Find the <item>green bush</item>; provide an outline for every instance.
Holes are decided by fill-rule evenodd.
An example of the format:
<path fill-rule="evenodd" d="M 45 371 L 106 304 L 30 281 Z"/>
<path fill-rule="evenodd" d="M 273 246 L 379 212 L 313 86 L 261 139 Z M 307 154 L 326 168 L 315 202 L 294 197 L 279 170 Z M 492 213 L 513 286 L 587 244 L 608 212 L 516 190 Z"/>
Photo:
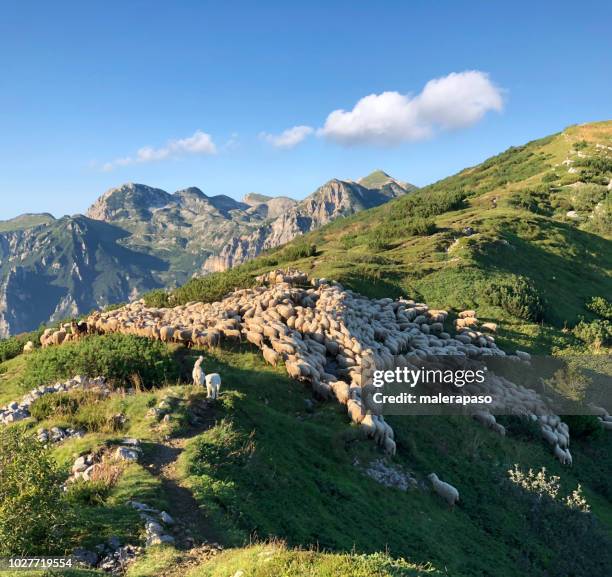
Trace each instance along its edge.
<path fill-rule="evenodd" d="M 612 303 L 604 297 L 593 297 L 590 302 L 585 307 L 602 319 L 607 320 L 612 320 Z"/>
<path fill-rule="evenodd" d="M 572 196 L 572 206 L 579 211 L 592 211 L 596 205 L 606 197 L 607 191 L 607 187 L 596 184 L 586 184 L 576 188 Z"/>
<path fill-rule="evenodd" d="M 511 206 L 529 211 L 538 214 L 550 214 L 551 210 L 550 197 L 550 190 L 546 187 L 522 190 L 513 194 L 508 201 Z"/>
<path fill-rule="evenodd" d="M 572 438 L 580 438 L 585 439 L 602 435 L 603 429 L 597 418 L 591 415 L 567 415 L 563 417 L 563 421 L 568 425 Z"/>
<path fill-rule="evenodd" d="M 182 305 L 194 301 L 208 303 L 221 300 L 229 293 L 238 288 L 247 288 L 255 285 L 255 280 L 253 275 L 236 268 L 224 272 L 214 273 L 198 278 L 192 279 L 183 286 L 172 292 L 169 297 L 169 302 L 171 306 Z"/>
<path fill-rule="evenodd" d="M 112 403 L 108 402 L 104 394 L 99 391 L 87 391 L 77 390 L 66 393 L 60 393 L 53 395 L 45 395 L 34 401 L 30 408 L 30 413 L 36 420 L 41 421 L 53 416 L 56 421 L 76 429 L 84 429 L 90 432 L 100 432 L 113 433 L 121 430 L 123 422 L 117 418 L 117 409 Z"/>
<path fill-rule="evenodd" d="M 170 306 L 170 302 L 169 295 L 168 291 L 161 289 L 157 289 L 147 293 L 143 296 L 145 303 L 147 307 L 158 308 L 166 308 Z"/>
<path fill-rule="evenodd" d="M 534 284 L 527 278 L 523 276 L 515 276 L 510 279 L 491 283 L 483 289 L 483 298 L 487 303 L 495 306 L 499 306 L 512 315 L 526 320 L 537 321 L 542 320 L 544 309 L 543 303 Z"/>
<path fill-rule="evenodd" d="M 39 344 L 39 340 L 42 329 L 41 330 L 14 336 L 9 338 L 0 340 L 0 363 L 11 359 L 21 354 L 24 346 L 28 341 L 33 341 L 37 345 Z"/>
<path fill-rule="evenodd" d="M 4 557 L 20 555 L 38 555 L 63 553 L 63 546 L 67 522 L 65 502 L 60 486 L 61 481 L 58 470 L 47 449 L 30 433 L 16 427 L 5 427 L 0 429 L 0 556 Z"/>
<path fill-rule="evenodd" d="M 311 244 L 301 239 L 290 244 L 277 255 L 279 262 L 290 262 L 292 261 L 315 256 L 317 251 L 315 244 Z"/>
<path fill-rule="evenodd" d="M 596 319 L 596 320 L 589 322 L 582 320 L 573 328 L 573 333 L 576 337 L 590 346 L 597 348 L 609 345 L 612 341 L 612 323 L 606 320 Z"/>
<path fill-rule="evenodd" d="M 91 336 L 77 342 L 68 343 L 60 347 L 52 347 L 39 350 L 28 356 L 23 382 L 29 388 L 82 374 L 92 377 L 103 376 L 114 386 L 131 386 L 136 384 L 150 387 L 178 379 L 180 374 L 178 365 L 169 349 L 163 343 L 129 335 L 112 334 L 101 336 Z"/>

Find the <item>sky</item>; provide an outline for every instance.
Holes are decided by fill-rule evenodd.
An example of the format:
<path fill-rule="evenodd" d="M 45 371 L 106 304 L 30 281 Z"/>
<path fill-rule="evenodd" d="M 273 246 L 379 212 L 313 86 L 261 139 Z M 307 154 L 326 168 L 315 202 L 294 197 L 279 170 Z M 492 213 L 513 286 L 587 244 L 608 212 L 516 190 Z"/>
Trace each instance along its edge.
<path fill-rule="evenodd" d="M 50 212 L 56 216 L 84 212 L 105 190 L 131 181 L 170 191 L 196 185 L 209 195 L 226 194 L 238 199 L 248 192 L 303 198 L 331 178 L 356 179 L 379 167 L 397 178 L 422 186 L 454 173 L 512 146 L 556 132 L 571 124 L 612 118 L 612 3 L 604 1 L 481 2 L 461 1 L 260 1 L 64 1 L 0 0 L 0 220 L 28 212 Z"/>

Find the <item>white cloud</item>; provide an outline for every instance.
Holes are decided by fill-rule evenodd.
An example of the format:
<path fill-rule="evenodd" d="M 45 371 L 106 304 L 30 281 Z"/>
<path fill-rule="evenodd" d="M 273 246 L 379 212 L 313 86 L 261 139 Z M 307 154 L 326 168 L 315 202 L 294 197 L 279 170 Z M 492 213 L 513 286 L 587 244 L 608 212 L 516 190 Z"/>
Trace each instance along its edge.
<path fill-rule="evenodd" d="M 395 145 L 403 141 L 418 140 L 429 137 L 439 130 L 450 130 L 464 128 L 476 123 L 490 110 L 500 111 L 503 107 L 503 99 L 500 89 L 491 82 L 487 74 L 480 71 L 464 71 L 429 81 L 417 96 L 405 95 L 395 92 L 384 92 L 380 94 L 372 94 L 359 100 L 351 111 L 335 110 L 329 114 L 323 127 L 317 131 L 319 135 L 345 145 L 360 144 Z"/>
<path fill-rule="evenodd" d="M 277 148 L 289 149 L 294 147 L 315 131 L 311 126 L 299 125 L 286 130 L 277 135 L 262 132 L 259 137 L 268 142 Z"/>
<path fill-rule="evenodd" d="M 191 136 L 186 138 L 169 141 L 164 147 L 156 148 L 148 146 L 140 148 L 135 155 L 116 159 L 103 165 L 103 170 L 110 171 L 117 167 L 130 165 L 138 163 L 148 163 L 191 154 L 196 155 L 212 155 L 216 153 L 217 149 L 210 134 L 198 130 Z"/>

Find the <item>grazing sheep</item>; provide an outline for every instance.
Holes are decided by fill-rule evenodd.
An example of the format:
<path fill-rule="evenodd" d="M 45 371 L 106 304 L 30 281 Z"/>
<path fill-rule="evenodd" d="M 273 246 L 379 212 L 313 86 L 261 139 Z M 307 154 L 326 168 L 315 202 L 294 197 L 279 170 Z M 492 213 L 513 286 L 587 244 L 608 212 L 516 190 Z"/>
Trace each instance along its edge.
<path fill-rule="evenodd" d="M 561 464 L 566 465 L 572 465 L 572 460 L 571 455 L 568 450 L 562 450 L 558 444 L 556 444 L 553 450 L 554 456 L 558 459 Z"/>
<path fill-rule="evenodd" d="M 347 411 L 352 422 L 358 424 L 362 422 L 365 416 L 365 413 L 362 406 L 361 402 L 353 399 L 349 399 L 347 403 Z"/>
<path fill-rule="evenodd" d="M 492 430 L 502 436 L 506 436 L 506 430 L 504 426 L 499 423 L 495 422 L 490 426 L 491 430 Z"/>
<path fill-rule="evenodd" d="M 467 318 L 475 318 L 476 316 L 476 311 L 474 310 L 466 310 L 459 312 L 458 317 L 458 318 L 462 319 Z"/>
<path fill-rule="evenodd" d="M 62 344 L 65 341 L 67 334 L 66 330 L 62 329 L 59 330 L 54 332 L 51 337 L 53 345 L 58 346 Z"/>
<path fill-rule="evenodd" d="M 193 382 L 195 386 L 202 386 L 206 383 L 205 378 L 206 376 L 201 366 L 204 359 L 204 356 L 199 356 L 195 363 L 192 373 Z"/>
<path fill-rule="evenodd" d="M 262 353 L 265 361 L 269 364 L 276 367 L 280 359 L 280 354 L 269 347 L 268 348 L 265 344 L 262 348 Z"/>
<path fill-rule="evenodd" d="M 349 385 L 343 381 L 334 381 L 330 383 L 333 391 L 339 403 L 346 405 L 349 399 L 350 395 Z"/>
<path fill-rule="evenodd" d="M 432 484 L 434 491 L 448 503 L 451 509 L 452 509 L 459 500 L 459 493 L 457 489 L 448 483 L 441 481 L 435 473 L 431 473 L 428 477 Z"/>
<path fill-rule="evenodd" d="M 602 419 L 601 418 L 600 422 L 602 426 L 605 430 L 612 430 L 612 422 Z"/>
<path fill-rule="evenodd" d="M 29 341 L 24 345 L 23 349 L 23 353 L 26 354 L 30 353 L 30 352 L 34 351 L 35 347 L 33 341 Z"/>
<path fill-rule="evenodd" d="M 392 457 L 395 456 L 396 452 L 396 444 L 394 440 L 388 436 L 385 436 L 384 443 L 384 448 L 385 454 Z"/>

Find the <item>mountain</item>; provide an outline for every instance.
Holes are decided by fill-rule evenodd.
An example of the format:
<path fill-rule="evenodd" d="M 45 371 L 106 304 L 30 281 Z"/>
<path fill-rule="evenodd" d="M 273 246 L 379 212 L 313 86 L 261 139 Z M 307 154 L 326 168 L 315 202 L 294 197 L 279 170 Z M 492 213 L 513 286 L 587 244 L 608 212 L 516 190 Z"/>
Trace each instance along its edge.
<path fill-rule="evenodd" d="M 241 202 L 224 195 L 208 196 L 198 188 L 192 187 L 172 193 L 140 184 L 130 183 L 108 190 L 89 209 L 86 216 L 80 215 L 55 219 L 49 214 L 28 214 L 0 223 L 0 337 L 34 329 L 41 323 L 74 316 L 105 305 L 127 300 L 154 288 L 179 286 L 195 275 L 226 269 L 258 254 L 266 248 L 277 246 L 333 220 L 382 203 L 414 189 L 410 184 L 401 189 L 374 186 L 370 189 L 356 183 L 332 180 L 301 202 L 288 198 L 249 194 Z"/>
<path fill-rule="evenodd" d="M 323 226 L 338 218 L 352 215 L 360 211 L 375 207 L 413 191 L 416 187 L 390 179 L 382 184 L 378 178 L 377 182 L 372 174 L 372 186 L 369 188 L 357 182 L 351 182 L 334 179 L 328 182 L 302 201 L 291 206 L 286 206 L 273 221 L 247 235 L 235 238 L 221 250 L 218 256 L 209 259 L 205 266 L 206 270 L 218 272 L 235 266 L 255 257 L 263 251 L 277 247 L 290 241 L 294 238 Z"/>

